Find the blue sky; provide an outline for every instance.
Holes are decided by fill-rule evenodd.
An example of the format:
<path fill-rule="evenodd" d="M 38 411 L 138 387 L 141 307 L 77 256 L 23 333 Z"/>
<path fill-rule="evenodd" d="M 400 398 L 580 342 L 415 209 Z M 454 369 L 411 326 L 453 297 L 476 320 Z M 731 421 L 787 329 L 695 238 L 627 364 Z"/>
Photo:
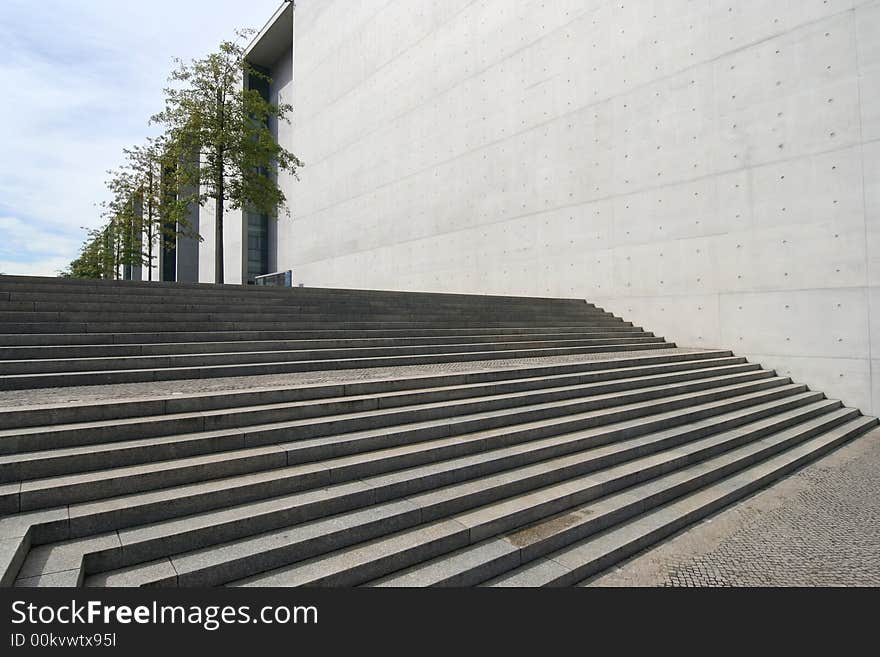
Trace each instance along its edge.
<path fill-rule="evenodd" d="M 0 60 L 0 85 L 4 96 L 0 106 L 0 273 L 53 276 L 76 256 L 84 237 L 83 226 L 96 227 L 102 222 L 97 204 L 104 200 L 106 171 L 122 163 L 122 148 L 138 144 L 157 129 L 148 125 L 148 117 L 162 108 L 162 91 L 175 56 L 188 60 L 211 51 L 222 39 L 233 37 L 236 27 L 261 27 L 281 4 L 281 0 L 152 0 L 140 2 L 129 0 L 0 0 L 0 40 L 5 54 Z"/>

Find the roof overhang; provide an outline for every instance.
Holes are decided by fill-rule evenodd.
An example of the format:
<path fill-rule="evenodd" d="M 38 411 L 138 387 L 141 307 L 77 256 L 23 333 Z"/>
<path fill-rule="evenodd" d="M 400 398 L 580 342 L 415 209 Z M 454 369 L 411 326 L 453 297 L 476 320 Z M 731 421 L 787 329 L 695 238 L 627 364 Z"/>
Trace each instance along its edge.
<path fill-rule="evenodd" d="M 293 43 L 294 7 L 294 2 L 285 2 L 256 36 L 245 52 L 245 57 L 251 64 L 265 68 L 269 68 L 279 60 L 283 54 L 291 48 Z"/>

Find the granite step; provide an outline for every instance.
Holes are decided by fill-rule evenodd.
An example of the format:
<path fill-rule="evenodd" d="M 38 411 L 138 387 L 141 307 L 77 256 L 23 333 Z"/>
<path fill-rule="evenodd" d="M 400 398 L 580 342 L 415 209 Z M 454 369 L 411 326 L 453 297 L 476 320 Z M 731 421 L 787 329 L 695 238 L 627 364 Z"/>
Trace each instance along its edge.
<path fill-rule="evenodd" d="M 51 433 L 68 430 L 63 425 L 100 421 L 234 408 L 357 395 L 410 391 L 427 388 L 475 386 L 493 383 L 503 387 L 497 392 L 512 391 L 508 386 L 542 387 L 544 379 L 561 385 L 593 382 L 696 369 L 747 364 L 746 358 L 732 356 L 730 351 L 695 351 L 655 355 L 636 355 L 603 360 L 495 369 L 476 369 L 450 373 L 398 375 L 363 379 L 301 385 L 294 387 L 272 387 L 199 393 L 175 393 L 171 395 L 113 399 L 112 405 L 102 401 L 89 401 L 0 408 L 0 425 L 7 428 L 0 436 L 7 439 L 17 434 L 11 429 L 34 428 L 33 433 Z M 0 439 L 0 450 L 8 443 Z"/>
<path fill-rule="evenodd" d="M 760 424 L 749 436 L 765 435 L 772 430 L 828 413 L 841 406 L 840 402 L 803 400 L 804 405 L 791 412 L 781 412 L 783 405 L 770 406 L 716 418 L 697 427 L 678 428 L 622 440 L 596 433 L 570 434 L 532 443 L 495 449 L 470 458 L 455 458 L 426 465 L 336 484 L 332 486 L 221 510 L 120 531 L 121 548 L 84 554 L 86 573 L 97 569 L 119 569 L 219 543 L 371 505 L 442 488 L 443 502 L 429 512 L 434 515 L 462 510 L 667 449 L 738 426 L 746 425 L 775 411 L 780 412 L 771 422 Z M 742 442 L 747 433 L 731 433 L 724 446 Z"/>
<path fill-rule="evenodd" d="M 88 371 L 56 373 L 0 375 L 0 390 L 15 390 L 94 385 L 171 380 L 192 380 L 210 378 L 275 374 L 415 365 L 484 361 L 488 360 L 513 359 L 673 349 L 676 345 L 669 343 L 658 342 L 654 343 L 622 344 L 597 346 L 457 352 L 403 356 L 361 357 L 356 358 L 250 363 L 231 365 L 207 365 L 196 367 L 170 367 L 154 369 L 143 369 Z"/>
<path fill-rule="evenodd" d="M 20 452 L 0 456 L 0 483 L 14 482 L 248 448 L 282 444 L 286 441 L 298 441 L 330 435 L 378 429 L 391 430 L 387 433 L 429 433 L 464 431 L 508 425 L 514 423 L 619 407 L 634 413 L 642 413 L 658 404 L 687 405 L 788 385 L 791 379 L 774 376 L 773 372 L 758 370 L 677 383 L 653 386 L 612 393 L 590 394 L 592 384 L 549 391 L 530 391 L 455 402 L 434 402 L 401 407 L 376 408 L 374 399 L 359 400 L 364 408 L 354 411 L 344 408 L 345 401 L 340 402 L 342 413 L 301 419 L 278 421 L 229 430 L 220 429 L 72 447 L 62 447 L 32 452 Z M 182 422 L 188 419 L 196 423 L 206 418 L 199 416 L 177 419 Z M 213 416 L 222 423 L 223 413 Z"/>
<path fill-rule="evenodd" d="M 527 587 L 574 585 L 583 580 L 597 574 L 686 527 L 761 489 L 817 459 L 849 441 L 866 433 L 878 425 L 876 418 L 859 417 L 724 479 L 698 489 L 687 496 L 637 515 L 629 521 L 553 552 L 490 580 L 487 585 Z"/>
<path fill-rule="evenodd" d="M 838 412 L 729 450 L 723 445 L 717 447 L 720 455 L 707 446 L 722 439 L 717 436 L 676 449 L 637 459 L 577 478 L 391 533 L 365 538 L 334 551 L 326 551 L 310 557 L 308 545 L 295 542 L 302 536 L 307 541 L 310 525 L 249 539 L 265 543 L 256 562 L 230 558 L 243 546 L 234 542 L 227 548 L 225 557 L 222 549 L 186 554 L 171 560 L 177 575 L 176 584 L 182 586 L 229 584 L 245 586 L 357 586 L 386 576 L 406 566 L 411 566 L 520 529 L 534 522 L 557 517 L 559 513 L 579 511 L 597 527 L 607 528 L 640 512 L 668 502 L 746 468 L 845 422 L 848 416 Z M 273 540 L 283 536 L 280 541 L 291 541 L 276 548 L 280 560 L 287 559 L 289 564 L 256 574 L 246 572 L 273 563 Z M 416 511 L 422 509 L 425 501 L 416 496 L 409 500 Z M 353 523 L 351 538 L 361 538 Z M 554 540 L 538 541 L 545 548 Z M 540 555 L 540 548 L 535 548 L 529 555 Z M 524 551 L 516 543 L 512 548 Z"/>

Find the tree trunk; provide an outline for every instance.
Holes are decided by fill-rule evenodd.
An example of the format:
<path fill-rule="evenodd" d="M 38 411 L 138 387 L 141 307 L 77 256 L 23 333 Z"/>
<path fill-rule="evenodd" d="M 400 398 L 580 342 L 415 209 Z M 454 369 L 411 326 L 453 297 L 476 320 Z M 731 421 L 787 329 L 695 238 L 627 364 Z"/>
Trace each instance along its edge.
<path fill-rule="evenodd" d="M 153 262 L 153 250 L 154 246 L 153 242 L 154 238 L 153 233 L 154 219 L 153 221 L 154 208 L 153 204 L 154 194 L 154 184 L 152 164 L 148 175 L 148 220 L 147 227 L 148 249 L 148 282 L 152 282 L 153 278 L 153 272 L 152 268 Z"/>
<path fill-rule="evenodd" d="M 224 264 L 223 231 L 224 208 L 225 188 L 224 190 L 225 176 L 224 162 L 225 152 L 223 143 L 217 145 L 215 167 L 216 174 L 215 187 L 215 284 L 224 284 Z M 225 113 L 223 87 L 217 89 L 216 96 L 216 107 L 220 132 L 225 137 Z"/>
<path fill-rule="evenodd" d="M 121 272 L 122 264 L 122 240 L 117 237 L 115 241 L 115 259 L 114 274 L 115 280 L 121 280 L 122 278 Z"/>
<path fill-rule="evenodd" d="M 150 228 L 147 232 L 148 246 L 148 261 L 147 265 L 148 269 L 148 282 L 152 282 L 153 246 L 153 239 L 152 223 L 150 223 Z M 152 218 L 150 216 L 150 222 L 152 222 Z"/>
<path fill-rule="evenodd" d="M 218 186 L 218 196 L 215 207 L 215 284 L 224 284 L 224 259 L 223 236 L 224 205 L 223 200 L 223 184 L 221 181 Z"/>

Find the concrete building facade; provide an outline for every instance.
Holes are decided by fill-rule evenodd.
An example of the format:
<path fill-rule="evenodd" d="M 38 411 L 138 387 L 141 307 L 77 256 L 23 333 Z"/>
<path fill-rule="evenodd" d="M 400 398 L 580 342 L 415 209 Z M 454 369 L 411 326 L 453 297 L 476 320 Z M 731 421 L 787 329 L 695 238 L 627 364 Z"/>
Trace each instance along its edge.
<path fill-rule="evenodd" d="M 583 297 L 686 346 L 731 348 L 872 413 L 880 407 L 880 2 L 859 0 L 629 0 L 533 0 L 301 0 L 285 4 L 251 46 L 249 58 L 272 74 L 271 97 L 295 105 L 294 125 L 275 126 L 278 139 L 306 162 L 299 182 L 282 177 L 292 213 L 270 226 L 268 271 L 293 269 L 295 282 L 315 286 Z M 240 217 L 227 223 L 227 281 L 246 281 L 249 222 Z M 201 280 L 211 281 L 210 207 L 202 213 Z"/>

